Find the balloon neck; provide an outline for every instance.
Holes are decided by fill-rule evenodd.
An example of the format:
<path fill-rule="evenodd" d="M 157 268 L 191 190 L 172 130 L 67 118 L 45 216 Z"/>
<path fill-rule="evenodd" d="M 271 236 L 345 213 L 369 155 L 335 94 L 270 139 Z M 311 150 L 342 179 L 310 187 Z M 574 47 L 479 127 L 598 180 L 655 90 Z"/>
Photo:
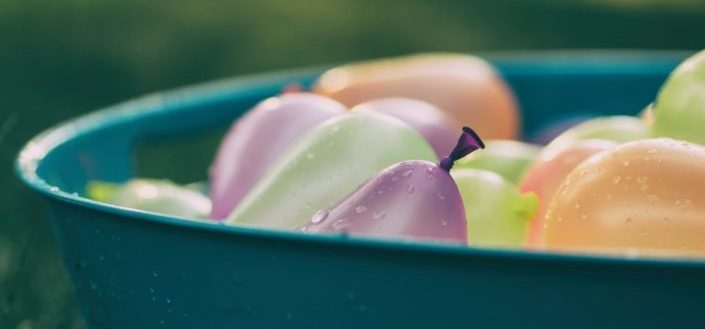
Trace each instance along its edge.
<path fill-rule="evenodd" d="M 450 160 L 448 156 L 444 156 L 440 161 L 439 166 L 443 169 L 447 171 L 451 171 L 450 170 L 453 166 L 453 161 Z"/>
<path fill-rule="evenodd" d="M 461 135 L 456 146 L 448 156 L 444 156 L 439 163 L 439 167 L 449 172 L 453 168 L 454 162 L 464 157 L 478 149 L 485 147 L 484 143 L 474 130 L 468 127 L 463 127 Z"/>
<path fill-rule="evenodd" d="M 533 192 L 530 192 L 519 195 L 513 206 L 513 209 L 517 216 L 522 219 L 528 221 L 534 218 L 534 217 L 538 211 L 539 199 L 537 195 Z"/>

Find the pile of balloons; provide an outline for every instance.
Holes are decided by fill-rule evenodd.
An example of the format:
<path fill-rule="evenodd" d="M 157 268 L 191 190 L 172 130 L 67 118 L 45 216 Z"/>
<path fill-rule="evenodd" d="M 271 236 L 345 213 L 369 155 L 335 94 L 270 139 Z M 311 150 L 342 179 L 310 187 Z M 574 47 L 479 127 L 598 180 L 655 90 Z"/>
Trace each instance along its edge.
<path fill-rule="evenodd" d="M 191 219 L 280 230 L 295 230 L 309 234 L 339 234 L 458 243 L 481 246 L 591 252 L 696 255 L 705 255 L 705 145 L 705 50 L 686 60 L 671 74 L 654 101 L 639 117 L 613 116 L 585 120 L 559 133 L 545 146 L 518 141 L 520 115 L 511 90 L 490 63 L 474 56 L 454 54 L 426 54 L 356 63 L 332 69 L 321 75 L 311 91 L 291 90 L 262 101 L 235 123 L 222 141 L 209 172 L 208 186 L 181 187 L 167 181 L 137 179 L 120 186 L 95 181 L 88 186 L 88 196 L 107 203 Z"/>

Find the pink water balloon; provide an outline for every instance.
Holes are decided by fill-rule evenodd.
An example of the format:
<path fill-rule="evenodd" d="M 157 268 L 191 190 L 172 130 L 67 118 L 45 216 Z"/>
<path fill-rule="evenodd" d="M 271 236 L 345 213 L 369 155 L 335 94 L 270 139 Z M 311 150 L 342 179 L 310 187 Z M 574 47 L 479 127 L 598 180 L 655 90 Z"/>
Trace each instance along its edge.
<path fill-rule="evenodd" d="M 271 165 L 295 140 L 312 127 L 336 115 L 346 112 L 345 106 L 329 98 L 311 93 L 292 92 L 264 100 L 233 125 L 221 143 L 214 161 L 209 171 L 210 195 L 213 204 L 211 217 L 215 219 L 224 219 L 254 185 Z"/>
<path fill-rule="evenodd" d="M 354 111 L 369 111 L 376 112 L 396 117 L 418 131 L 431 145 L 439 158 L 451 151 L 457 141 L 457 131 L 462 127 L 455 119 L 437 107 L 429 103 L 415 99 L 398 97 L 384 98 L 371 100 L 360 104 L 351 109 Z"/>
<path fill-rule="evenodd" d="M 394 238 L 467 243 L 467 233 L 465 213 L 462 199 L 455 183 L 449 173 L 454 161 L 484 146 L 479 137 L 470 128 L 464 128 L 456 148 L 438 164 L 425 161 L 414 160 L 401 162 L 387 168 L 360 186 L 356 190 L 328 209 L 317 212 L 303 229 L 305 232 L 336 233 Z"/>

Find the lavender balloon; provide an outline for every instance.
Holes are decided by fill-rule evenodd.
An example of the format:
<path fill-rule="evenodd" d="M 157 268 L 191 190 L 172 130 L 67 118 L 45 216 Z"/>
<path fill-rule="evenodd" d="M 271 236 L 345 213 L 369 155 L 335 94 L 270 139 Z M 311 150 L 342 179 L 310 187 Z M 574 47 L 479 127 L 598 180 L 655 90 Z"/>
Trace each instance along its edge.
<path fill-rule="evenodd" d="M 212 201 L 212 210 L 211 217 L 215 219 L 224 219 L 261 177 L 270 166 L 291 144 L 295 140 L 312 127 L 333 116 L 346 112 L 346 108 L 338 102 L 323 96 L 309 93 L 288 93 L 283 95 L 264 100 L 234 124 L 223 140 L 209 172 L 210 186 L 210 194 Z"/>
<path fill-rule="evenodd" d="M 454 150 L 437 165 L 427 161 L 415 160 L 401 162 L 387 168 L 360 186 L 349 195 L 330 208 L 317 212 L 302 230 L 306 232 L 337 233 L 394 238 L 405 238 L 462 243 L 467 243 L 467 232 L 464 206 L 458 188 L 449 173 L 454 161 L 484 146 L 483 142 L 470 128 L 464 127 L 463 132 Z"/>
<path fill-rule="evenodd" d="M 376 112 L 392 116 L 399 119 L 415 129 L 429 142 L 440 159 L 440 157 L 451 152 L 457 140 L 457 132 L 461 125 L 454 120 L 451 116 L 437 107 L 427 102 L 409 98 L 381 98 L 362 103 L 352 108 L 352 111 L 369 111 Z"/>

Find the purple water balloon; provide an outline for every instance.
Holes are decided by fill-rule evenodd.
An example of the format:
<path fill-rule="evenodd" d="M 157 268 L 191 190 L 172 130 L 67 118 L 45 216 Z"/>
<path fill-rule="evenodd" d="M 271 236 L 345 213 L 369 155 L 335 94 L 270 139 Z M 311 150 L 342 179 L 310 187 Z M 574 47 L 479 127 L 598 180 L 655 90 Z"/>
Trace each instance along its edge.
<path fill-rule="evenodd" d="M 302 230 L 311 233 L 345 233 L 353 235 L 375 236 L 390 238 L 415 239 L 463 243 L 467 242 L 466 220 L 463 202 L 457 187 L 449 173 L 454 161 L 484 146 L 481 140 L 471 129 L 465 127 L 457 145 L 448 157 L 444 157 L 440 166 L 426 161 L 414 160 L 401 162 L 387 168 L 360 186 L 350 194 L 328 209 L 317 212 Z"/>
<path fill-rule="evenodd" d="M 420 100 L 398 97 L 400 98 L 382 98 L 369 101 L 360 104 L 354 107 L 351 111 L 369 111 L 376 112 L 392 116 L 399 119 L 415 129 L 427 140 L 439 157 L 449 153 L 455 144 L 457 132 L 461 125 L 456 122 L 455 119 L 437 107 L 429 103 Z"/>
<path fill-rule="evenodd" d="M 346 108 L 338 102 L 326 97 L 310 93 L 288 93 L 267 99 L 261 102 L 233 125 L 222 141 L 209 172 L 210 194 L 212 201 L 212 210 L 211 217 L 218 220 L 226 218 L 232 210 L 278 157 L 299 137 L 315 125 L 332 117 L 346 112 Z"/>

